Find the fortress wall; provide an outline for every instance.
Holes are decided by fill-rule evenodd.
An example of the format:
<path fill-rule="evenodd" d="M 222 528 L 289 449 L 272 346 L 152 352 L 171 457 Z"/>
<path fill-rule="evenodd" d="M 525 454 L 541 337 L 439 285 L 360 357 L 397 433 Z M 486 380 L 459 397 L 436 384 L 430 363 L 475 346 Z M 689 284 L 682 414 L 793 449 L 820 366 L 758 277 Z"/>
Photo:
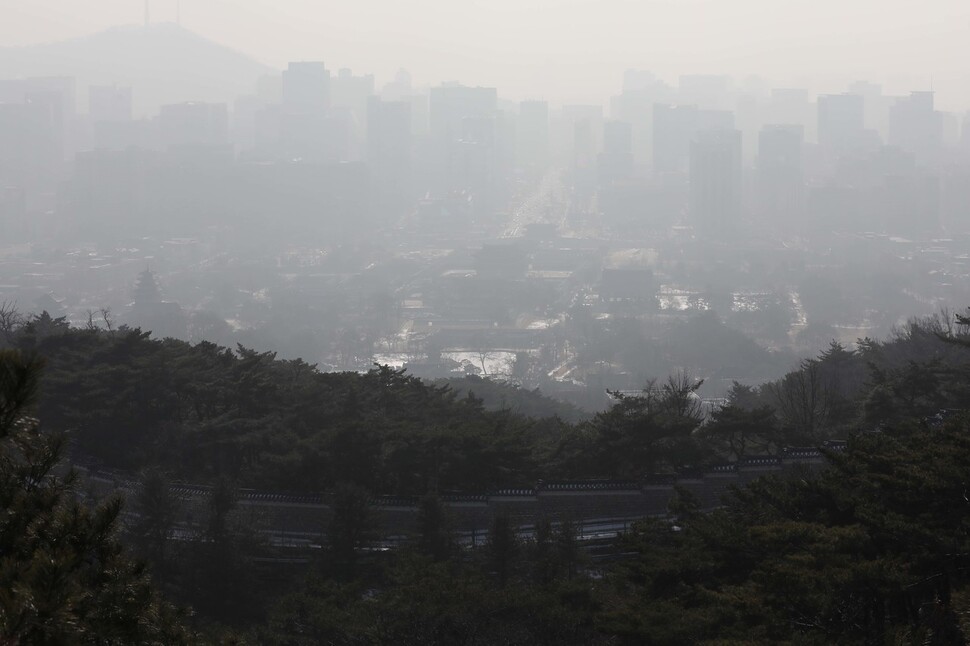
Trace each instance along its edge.
<path fill-rule="evenodd" d="M 645 517 L 666 515 L 677 487 L 694 496 L 702 510 L 720 507 L 732 487 L 744 485 L 766 475 L 811 476 L 827 466 L 826 460 L 819 450 L 799 449 L 785 452 L 782 457 L 762 457 L 749 459 L 689 477 L 659 478 L 643 483 L 592 481 L 538 483 L 534 489 L 505 490 L 483 495 L 444 495 L 441 500 L 452 528 L 467 535 L 485 533 L 496 516 L 506 515 L 519 527 L 531 526 L 543 516 L 556 522 L 566 519 L 578 523 L 600 520 L 627 521 Z M 241 490 L 235 512 L 236 519 L 270 536 L 303 540 L 322 540 L 332 519 L 331 501 L 327 495 L 298 495 Z M 371 502 L 380 535 L 395 540 L 417 534 L 421 500 L 413 497 L 378 497 Z M 130 518 L 136 513 L 131 503 L 138 484 L 115 473 L 92 471 L 79 466 L 82 477 L 81 495 L 98 501 L 118 494 L 129 500 L 125 513 Z M 209 487 L 173 484 L 171 493 L 179 501 L 176 525 L 187 531 L 204 531 L 208 512 Z"/>

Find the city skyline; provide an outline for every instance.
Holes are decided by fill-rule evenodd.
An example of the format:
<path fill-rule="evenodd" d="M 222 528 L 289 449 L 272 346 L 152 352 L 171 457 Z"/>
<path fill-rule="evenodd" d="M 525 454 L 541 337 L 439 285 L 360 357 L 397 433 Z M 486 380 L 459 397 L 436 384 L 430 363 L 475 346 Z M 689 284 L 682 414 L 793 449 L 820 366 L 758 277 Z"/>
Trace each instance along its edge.
<path fill-rule="evenodd" d="M 290 0 L 281 12 L 279 3 L 251 0 L 230 4 L 216 0 L 155 0 L 149 4 L 152 23 L 181 21 L 183 27 L 281 70 L 291 60 L 324 60 L 332 70 L 347 67 L 376 75 L 379 84 L 391 79 L 399 67 L 410 70 L 417 85 L 436 85 L 444 80 L 496 87 L 510 100 L 544 99 L 556 104 L 605 102 L 625 69 L 647 69 L 671 83 L 681 74 L 706 73 L 732 75 L 740 87 L 805 87 L 818 94 L 843 91 L 849 83 L 862 77 L 882 84 L 887 95 L 934 88 L 941 109 L 962 109 L 970 104 L 970 76 L 959 65 L 968 53 L 964 37 L 970 25 L 970 7 L 948 0 L 917 9 L 902 2 L 874 4 L 870 2 L 772 3 L 756 0 L 728 4 L 699 0 L 639 3 L 617 0 L 596 4 L 577 1 L 553 5 L 544 0 L 449 3 L 423 0 L 403 8 L 371 0 L 353 5 L 321 8 L 300 0 Z M 80 15 L 56 0 L 1 1 L 5 22 L 0 27 L 0 44 L 18 46 L 83 37 L 114 26 L 143 22 L 145 4 L 129 0 L 104 0 Z"/>

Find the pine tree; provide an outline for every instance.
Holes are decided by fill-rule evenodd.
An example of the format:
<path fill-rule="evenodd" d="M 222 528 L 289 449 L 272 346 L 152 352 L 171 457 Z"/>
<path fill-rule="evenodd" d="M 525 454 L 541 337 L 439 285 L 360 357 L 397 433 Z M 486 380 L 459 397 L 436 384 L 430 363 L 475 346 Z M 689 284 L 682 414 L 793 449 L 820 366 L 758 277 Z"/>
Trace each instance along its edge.
<path fill-rule="evenodd" d="M 374 539 L 377 533 L 376 519 L 370 503 L 370 495 L 368 491 L 356 485 L 342 482 L 335 489 L 332 505 L 333 514 L 327 529 L 327 535 L 330 551 L 337 573 L 350 580 L 354 576 L 358 558 L 358 551 L 364 547 Z"/>
<path fill-rule="evenodd" d="M 447 510 L 439 497 L 435 494 L 429 493 L 420 500 L 417 518 L 418 528 L 418 547 L 420 551 L 436 561 L 446 560 L 452 553 L 454 546 Z"/>
<path fill-rule="evenodd" d="M 169 571 L 167 544 L 174 526 L 177 509 L 177 501 L 171 492 L 170 484 L 164 473 L 157 469 L 148 469 L 142 475 L 138 491 L 131 503 L 137 513 L 137 520 L 130 525 L 129 532 L 138 553 L 152 564 L 155 579 L 163 582 Z"/>
<path fill-rule="evenodd" d="M 520 546 L 515 526 L 509 516 L 504 514 L 499 514 L 494 517 L 490 526 L 486 550 L 491 568 L 497 573 L 500 584 L 504 586 L 507 582 Z"/>
<path fill-rule="evenodd" d="M 0 643 L 30 644 L 94 642 L 108 644 L 161 643 L 192 643 L 195 638 L 180 624 L 176 611 L 160 599 L 150 584 L 146 569 L 128 558 L 116 537 L 122 503 L 118 498 L 91 508 L 78 501 L 75 474 L 59 467 L 64 438 L 43 433 L 31 413 L 36 397 L 41 366 L 39 361 L 5 349 L 0 352 Z"/>

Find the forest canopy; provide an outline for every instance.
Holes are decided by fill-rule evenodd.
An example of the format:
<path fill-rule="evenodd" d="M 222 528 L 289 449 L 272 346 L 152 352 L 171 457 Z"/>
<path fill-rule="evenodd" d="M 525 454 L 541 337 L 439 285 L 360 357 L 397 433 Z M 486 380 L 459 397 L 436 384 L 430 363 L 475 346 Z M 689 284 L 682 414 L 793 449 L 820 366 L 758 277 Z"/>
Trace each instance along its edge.
<path fill-rule="evenodd" d="M 489 411 L 467 381 L 467 392 L 430 384 L 382 365 L 366 373 L 325 373 L 301 361 L 283 361 L 255 350 L 154 339 L 138 329 L 72 329 L 62 320 L 40 316 L 12 328 L 0 353 L 0 491 L 6 513 L 0 532 L 0 576 L 9 595 L 0 595 L 3 633 L 24 643 L 104 636 L 119 643 L 224 639 L 283 644 L 490 643 L 965 643 L 970 602 L 966 482 L 970 481 L 970 418 L 963 409 L 970 384 L 967 318 L 917 320 L 885 341 L 861 340 L 853 350 L 835 343 L 778 381 L 754 387 L 736 383 L 725 406 L 706 412 L 696 395 L 700 380 L 684 374 L 649 383 L 640 394 L 615 393 L 612 408 L 582 421 L 532 417 L 501 407 Z M 438 492 L 482 492 L 548 477 L 636 479 L 777 452 L 789 444 L 816 445 L 835 436 L 848 441 L 844 453 L 825 452 L 829 467 L 815 474 L 763 478 L 728 494 L 720 508 L 703 512 L 686 491 L 677 491 L 665 518 L 646 519 L 608 545 L 611 559 L 595 562 L 568 519 L 539 519 L 524 536 L 507 516 L 496 515 L 481 546 L 459 545 Z M 332 492 L 332 525 L 304 572 L 282 574 L 274 549 L 235 518 L 235 486 Z M 81 458 L 142 475 L 123 533 L 121 501 L 81 502 L 76 477 L 61 467 L 64 437 Z M 367 501 L 374 492 L 420 496 L 418 531 L 399 550 L 369 550 L 373 527 Z M 173 540 L 169 483 L 179 478 L 212 484 L 203 521 L 195 534 Z M 193 621 L 162 600 L 162 594 L 200 611 Z M 185 624 L 201 625 L 205 638 L 190 632 Z M 57 548 L 70 535 L 70 551 Z"/>

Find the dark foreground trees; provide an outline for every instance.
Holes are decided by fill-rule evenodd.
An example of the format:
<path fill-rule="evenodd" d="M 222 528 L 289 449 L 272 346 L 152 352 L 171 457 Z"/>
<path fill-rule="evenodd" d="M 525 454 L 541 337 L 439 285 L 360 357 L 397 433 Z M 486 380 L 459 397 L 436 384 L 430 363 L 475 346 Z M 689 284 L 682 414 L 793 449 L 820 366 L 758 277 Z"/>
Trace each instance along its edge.
<path fill-rule="evenodd" d="M 967 485 L 970 480 L 970 420 L 964 416 L 939 427 L 865 434 L 852 441 L 846 453 L 830 454 L 831 466 L 816 474 L 759 480 L 730 497 L 724 509 L 708 514 L 692 514 L 674 524 L 657 521 L 643 525 L 627 546 L 639 554 L 617 575 L 614 602 L 602 627 L 635 643 L 699 643 L 738 639 L 750 643 L 965 644 L 970 595 L 970 508 Z"/>
<path fill-rule="evenodd" d="M 259 642 L 278 644 L 398 644 L 402 643 L 533 644 L 965 644 L 970 626 L 970 418 L 953 418 L 937 426 L 907 426 L 855 438 L 844 452 L 831 453 L 828 468 L 764 479 L 736 491 L 719 511 L 701 514 L 682 491 L 668 519 L 646 520 L 618 544 L 618 562 L 586 561 L 581 568 L 561 565 L 585 550 L 576 544 L 568 557 L 558 546 L 567 530 L 540 523 L 533 537 L 517 541 L 504 518 L 497 521 L 487 544 L 476 551 L 460 550 L 437 562 L 418 550 L 393 554 L 365 579 L 343 584 L 310 582 L 301 593 L 284 597 L 259 635 Z"/>
<path fill-rule="evenodd" d="M 129 559 L 116 538 L 121 501 L 116 499 L 90 508 L 77 500 L 74 475 L 58 468 L 64 439 L 42 433 L 37 420 L 31 417 L 40 373 L 39 362 L 8 350 L 0 350 L 0 643 L 19 644 L 97 643 L 101 644 L 190 643 L 196 640 L 180 623 L 181 617 L 154 592 L 144 568 Z"/>
<path fill-rule="evenodd" d="M 363 375 L 322 375 L 301 362 L 281 362 L 267 354 L 149 339 L 139 331 L 70 331 L 60 322 L 39 318 L 13 340 L 51 356 L 52 369 L 45 383 L 45 420 L 76 431 L 80 445 L 116 453 L 122 465 L 161 466 L 191 477 L 238 476 L 247 483 L 318 490 L 343 481 L 332 500 L 333 524 L 307 579 L 277 562 L 298 560 L 235 529 L 231 486 L 215 487 L 195 541 L 171 530 L 175 515 L 164 476 L 148 472 L 132 509 L 131 537 L 143 555 L 153 560 L 167 592 L 180 589 L 205 620 L 228 622 L 258 643 L 675 644 L 696 643 L 963 643 L 970 606 L 970 425 L 958 410 L 970 400 L 970 351 L 934 333 L 848 351 L 835 346 L 789 381 L 791 401 L 811 404 L 772 411 L 772 389 L 735 387 L 730 406 L 703 420 L 692 379 L 674 379 L 633 396 L 618 396 L 615 407 L 581 424 L 530 420 L 504 411 L 484 412 L 481 403 L 384 367 Z M 37 364 L 7 352 L 0 367 L 0 643 L 183 643 L 194 639 L 149 586 L 145 572 L 125 557 L 114 536 L 120 506 L 116 500 L 91 510 L 77 503 L 73 479 L 57 468 L 60 441 L 41 433 L 31 416 Z M 684 492 L 666 520 L 644 523 L 628 540 L 594 549 L 567 519 L 539 521 L 531 538 L 507 517 L 496 521 L 486 544 L 473 549 L 452 534 L 446 508 L 434 493 L 453 487 L 479 493 L 499 484 L 534 483 L 537 476 L 638 478 L 776 450 L 785 443 L 825 439 L 850 430 L 856 436 L 825 470 L 758 482 L 734 494 L 719 511 L 702 515 Z M 388 551 L 371 541 L 367 491 L 425 495 L 412 546 Z M 914 342 L 951 352 L 919 361 Z M 856 378 L 868 362 L 869 380 Z"/>

